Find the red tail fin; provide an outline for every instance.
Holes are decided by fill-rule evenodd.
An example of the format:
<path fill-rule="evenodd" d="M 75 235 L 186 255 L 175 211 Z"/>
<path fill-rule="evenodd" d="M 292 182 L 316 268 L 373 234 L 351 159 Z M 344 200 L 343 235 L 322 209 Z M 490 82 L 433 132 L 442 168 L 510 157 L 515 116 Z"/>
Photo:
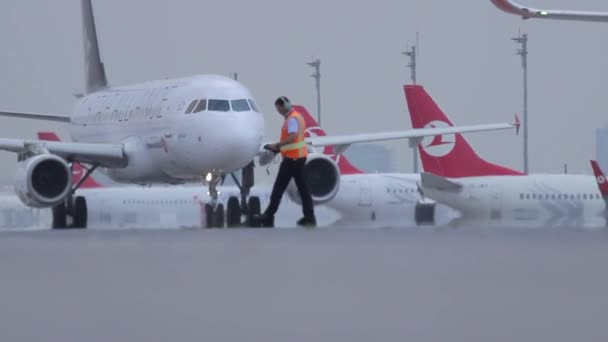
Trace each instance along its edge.
<path fill-rule="evenodd" d="M 331 156 L 336 162 L 341 174 L 343 175 L 352 174 L 360 174 L 365 173 L 350 163 L 346 156 L 342 155 L 335 157 L 334 154 L 334 146 L 328 146 L 323 149 L 323 154 Z M 294 109 L 296 109 L 304 118 L 306 127 L 305 133 L 307 137 L 311 135 L 318 136 L 326 136 L 325 131 L 320 127 L 316 121 L 310 114 L 304 106 L 294 105 Z"/>
<path fill-rule="evenodd" d="M 605 200 L 608 199 L 608 180 L 607 180 L 605 175 L 601 169 L 597 161 L 593 160 L 591 162 L 592 167 L 600 193 Z"/>
<path fill-rule="evenodd" d="M 80 163 L 74 163 L 73 166 L 72 178 L 73 184 L 77 184 L 81 180 L 85 173 L 85 170 Z M 53 132 L 38 132 L 38 139 L 46 141 L 57 141 L 57 142 L 61 141 L 59 137 Z M 96 181 L 92 176 L 89 176 L 80 187 L 81 189 L 92 188 L 99 188 L 104 187 Z"/>
<path fill-rule="evenodd" d="M 508 168 L 490 163 L 481 158 L 473 149 L 460 133 L 426 138 L 418 145 L 421 160 L 425 171 L 444 177 L 466 177 L 500 175 L 522 175 L 522 173 Z M 438 127 L 453 126 L 452 122 L 447 117 L 429 95 L 422 86 L 412 85 L 406 85 L 404 88 L 413 128 Z"/>

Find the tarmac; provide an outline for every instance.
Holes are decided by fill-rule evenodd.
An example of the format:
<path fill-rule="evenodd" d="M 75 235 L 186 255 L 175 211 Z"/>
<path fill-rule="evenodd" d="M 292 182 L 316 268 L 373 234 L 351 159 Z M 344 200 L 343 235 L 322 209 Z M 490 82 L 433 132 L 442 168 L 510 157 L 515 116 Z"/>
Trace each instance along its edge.
<path fill-rule="evenodd" d="M 397 229 L 342 229 L 289 229 L 153 231 L 39 231 L 0 233 L 0 340 L 7 341 L 329 341 L 608 341 L 608 232 L 571 230 Z"/>

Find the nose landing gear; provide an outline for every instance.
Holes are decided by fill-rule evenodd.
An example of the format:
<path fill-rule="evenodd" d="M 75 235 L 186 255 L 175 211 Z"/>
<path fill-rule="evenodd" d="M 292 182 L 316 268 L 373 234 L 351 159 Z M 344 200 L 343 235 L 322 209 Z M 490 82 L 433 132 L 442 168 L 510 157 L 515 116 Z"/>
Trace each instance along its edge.
<path fill-rule="evenodd" d="M 218 172 L 210 172 L 205 175 L 204 179 L 208 186 L 208 193 L 210 197 L 210 203 L 205 204 L 206 224 L 207 228 L 223 228 L 224 226 L 225 217 L 224 208 L 223 204 L 219 203 L 219 192 L 217 188 L 222 179 L 222 174 Z"/>
<path fill-rule="evenodd" d="M 206 222 L 207 228 L 240 227 L 244 226 L 249 227 L 256 227 L 256 222 L 252 219 L 255 215 L 260 213 L 260 198 L 256 196 L 250 196 L 250 191 L 254 184 L 253 161 L 242 169 L 242 178 L 240 183 L 235 174 L 231 174 L 232 178 L 240 191 L 240 199 L 236 196 L 230 196 L 227 201 L 226 207 L 220 202 L 217 187 L 222 181 L 223 175 L 218 172 L 212 172 L 205 175 L 204 179 L 209 188 L 210 202 L 205 205 Z"/>

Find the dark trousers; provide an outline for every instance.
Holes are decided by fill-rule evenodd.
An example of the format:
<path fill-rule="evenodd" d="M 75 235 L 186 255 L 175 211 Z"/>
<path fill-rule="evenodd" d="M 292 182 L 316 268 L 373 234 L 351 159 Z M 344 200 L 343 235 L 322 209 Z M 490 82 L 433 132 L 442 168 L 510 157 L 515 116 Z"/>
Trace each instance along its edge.
<path fill-rule="evenodd" d="M 293 159 L 283 158 L 273 187 L 268 208 L 266 209 L 265 214 L 269 216 L 274 216 L 276 213 L 283 195 L 292 178 L 293 178 L 298 190 L 302 202 L 303 216 L 311 219 L 315 218 L 312 198 L 305 180 L 305 170 L 306 158 Z"/>

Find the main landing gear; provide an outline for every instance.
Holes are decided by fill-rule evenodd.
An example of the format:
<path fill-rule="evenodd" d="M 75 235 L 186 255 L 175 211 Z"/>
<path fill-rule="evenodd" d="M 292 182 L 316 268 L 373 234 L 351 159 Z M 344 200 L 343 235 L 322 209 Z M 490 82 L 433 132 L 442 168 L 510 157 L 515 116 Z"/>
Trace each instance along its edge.
<path fill-rule="evenodd" d="M 230 174 L 240 191 L 240 199 L 235 196 L 230 196 L 227 201 L 225 206 L 220 201 L 217 187 L 221 182 L 223 177 L 220 173 L 214 172 L 208 174 L 204 177 L 209 189 L 210 202 L 205 205 L 206 223 L 208 228 L 222 228 L 226 227 L 230 228 L 243 227 L 256 227 L 253 217 L 261 212 L 261 203 L 259 197 L 255 196 L 250 196 L 250 191 L 254 184 L 253 161 L 242 169 L 241 183 L 234 174 Z"/>
<path fill-rule="evenodd" d="M 66 199 L 60 204 L 54 207 L 52 211 L 53 220 L 52 223 L 52 229 L 85 229 L 87 226 L 88 215 L 86 199 L 81 196 L 74 196 L 76 189 L 77 191 L 80 187 L 97 168 L 99 164 L 95 164 L 88 168 L 82 167 L 86 172 L 79 181 L 72 189 Z M 71 167 L 73 172 L 74 165 L 72 162 Z"/>

